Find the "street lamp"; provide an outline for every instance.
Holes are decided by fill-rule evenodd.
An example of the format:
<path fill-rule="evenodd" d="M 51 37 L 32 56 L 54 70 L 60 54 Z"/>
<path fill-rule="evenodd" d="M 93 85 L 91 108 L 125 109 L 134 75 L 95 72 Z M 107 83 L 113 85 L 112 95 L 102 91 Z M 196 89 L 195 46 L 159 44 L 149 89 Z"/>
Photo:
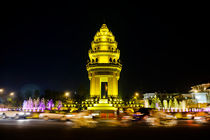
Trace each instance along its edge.
<path fill-rule="evenodd" d="M 65 92 L 65 94 L 64 94 L 67 99 L 70 95 L 70 92 Z"/>
<path fill-rule="evenodd" d="M 0 93 L 3 93 L 4 91 L 4 89 L 2 87 L 0 90 Z"/>
<path fill-rule="evenodd" d="M 134 96 L 133 98 L 137 100 L 138 96 L 139 98 L 139 94 L 140 93 L 136 92 L 135 91 Z"/>
<path fill-rule="evenodd" d="M 198 90 L 194 90 L 194 93 L 198 93 Z"/>
<path fill-rule="evenodd" d="M 15 93 L 13 92 L 12 92 L 8 95 L 12 97 L 13 97 Z"/>
<path fill-rule="evenodd" d="M 136 91 L 135 96 L 138 97 L 139 95 L 138 91 L 137 93 Z"/>

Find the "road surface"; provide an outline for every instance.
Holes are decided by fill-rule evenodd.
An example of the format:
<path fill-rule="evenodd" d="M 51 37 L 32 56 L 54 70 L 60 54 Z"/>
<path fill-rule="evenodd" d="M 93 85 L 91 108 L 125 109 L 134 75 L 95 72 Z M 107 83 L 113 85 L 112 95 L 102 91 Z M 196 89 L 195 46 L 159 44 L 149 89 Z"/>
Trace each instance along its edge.
<path fill-rule="evenodd" d="M 24 119 L 20 120 L 0 120 L 0 140 L 5 140 L 9 139 L 16 140 L 43 140 L 41 139 L 50 140 L 75 140 L 79 139 L 86 140 L 90 139 L 91 140 L 104 140 L 121 139 L 134 140 L 139 139 L 137 140 L 148 139 L 146 140 L 152 139 L 154 140 L 159 139 L 163 140 L 164 139 L 169 140 L 174 139 L 178 140 L 179 139 L 183 139 L 188 140 L 195 139 L 199 140 L 204 139 L 208 139 L 210 131 L 210 126 L 202 124 L 198 125 L 186 125 L 189 124 L 193 124 L 195 123 L 184 121 L 179 121 L 179 125 L 172 127 L 158 127 L 142 125 L 135 125 L 127 127 L 117 127 L 111 126 L 109 127 L 101 125 L 101 126 L 93 128 L 72 128 L 73 123 L 68 121 L 66 122 L 54 121 L 52 120 L 46 121 L 38 119 Z"/>

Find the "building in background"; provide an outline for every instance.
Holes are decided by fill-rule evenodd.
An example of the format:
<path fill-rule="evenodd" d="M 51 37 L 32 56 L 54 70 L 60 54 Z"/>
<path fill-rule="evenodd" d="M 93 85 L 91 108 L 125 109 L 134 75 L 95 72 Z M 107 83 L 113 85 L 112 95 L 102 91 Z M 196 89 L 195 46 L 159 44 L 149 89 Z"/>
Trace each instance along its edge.
<path fill-rule="evenodd" d="M 156 91 L 155 93 L 147 93 L 143 94 L 145 100 L 146 99 L 150 99 L 154 97 L 156 95 L 157 95 Z"/>
<path fill-rule="evenodd" d="M 192 96 L 192 100 L 196 103 L 194 104 L 197 104 L 197 107 L 202 108 L 204 108 L 208 106 L 209 103 L 210 105 L 210 83 L 206 83 L 204 84 L 196 85 L 191 87 L 192 89 L 191 88 L 190 92 Z"/>

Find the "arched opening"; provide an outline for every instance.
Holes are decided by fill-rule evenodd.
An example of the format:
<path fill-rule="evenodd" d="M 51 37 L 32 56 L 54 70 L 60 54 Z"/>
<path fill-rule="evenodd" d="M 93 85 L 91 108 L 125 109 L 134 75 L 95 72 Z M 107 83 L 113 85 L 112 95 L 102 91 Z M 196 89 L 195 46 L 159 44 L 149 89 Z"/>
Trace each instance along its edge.
<path fill-rule="evenodd" d="M 94 59 L 92 59 L 92 62 L 94 62 Z"/>
<path fill-rule="evenodd" d="M 113 59 L 114 64 L 115 63 L 115 59 Z"/>
<path fill-rule="evenodd" d="M 96 58 L 96 62 L 98 62 L 98 58 Z"/>
<path fill-rule="evenodd" d="M 112 58 L 110 58 L 109 61 L 112 62 Z"/>

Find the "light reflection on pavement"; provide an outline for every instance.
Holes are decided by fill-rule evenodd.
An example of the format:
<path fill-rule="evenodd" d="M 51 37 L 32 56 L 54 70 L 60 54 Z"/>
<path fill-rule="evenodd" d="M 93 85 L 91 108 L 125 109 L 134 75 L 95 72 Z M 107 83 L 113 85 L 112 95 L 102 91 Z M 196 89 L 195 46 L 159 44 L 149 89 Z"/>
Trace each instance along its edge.
<path fill-rule="evenodd" d="M 63 121 L 50 120 L 46 121 L 41 119 L 21 119 L 17 120 L 7 119 L 5 120 L 1 119 L 0 122 L 0 127 L 12 126 L 20 128 L 21 127 L 49 127 L 54 126 L 52 127 L 71 128 L 74 124 L 74 122 L 68 121 L 63 122 Z M 136 122 L 130 122 L 126 125 L 123 124 L 116 120 L 103 120 L 99 122 L 98 122 L 96 126 L 96 127 L 100 127 L 99 128 L 104 126 L 105 127 L 133 127 L 131 126 L 140 127 L 151 127 L 152 125 L 142 121 Z M 177 124 L 170 127 L 180 127 L 184 126 L 189 127 L 210 126 L 209 123 L 204 123 L 194 120 L 176 120 L 177 122 Z M 152 126 L 154 127 L 158 127 L 159 126 Z"/>
<path fill-rule="evenodd" d="M 176 126 L 169 127 L 165 126 L 155 126 L 149 125 L 144 122 L 138 121 L 140 122 L 133 122 L 129 125 L 119 126 L 119 121 L 113 120 L 104 120 L 98 123 L 96 127 L 74 127 L 74 122 L 68 121 L 67 122 L 52 120 L 47 121 L 39 119 L 25 119 L 15 120 L 8 119 L 4 120 L 0 120 L 0 140 L 9 139 L 14 140 L 18 139 L 25 140 L 43 140 L 41 139 L 50 140 L 75 140 L 79 139 L 86 140 L 90 139 L 93 140 L 124 139 L 130 140 L 139 139 L 147 140 L 152 139 L 157 140 L 155 139 L 167 140 L 170 138 L 189 140 L 195 139 L 199 140 L 200 139 L 204 139 L 209 136 L 210 129 L 210 125 L 200 123 L 193 120 L 179 120 Z"/>
<path fill-rule="evenodd" d="M 52 126 L 59 127 L 71 126 L 73 123 L 69 121 L 65 122 L 56 121 L 54 120 L 50 120 L 46 121 L 41 119 L 23 119 L 15 120 L 11 120 L 7 119 L 9 120 L 0 120 L 0 127 L 3 126 L 7 126 L 22 127 L 48 127 Z"/>

